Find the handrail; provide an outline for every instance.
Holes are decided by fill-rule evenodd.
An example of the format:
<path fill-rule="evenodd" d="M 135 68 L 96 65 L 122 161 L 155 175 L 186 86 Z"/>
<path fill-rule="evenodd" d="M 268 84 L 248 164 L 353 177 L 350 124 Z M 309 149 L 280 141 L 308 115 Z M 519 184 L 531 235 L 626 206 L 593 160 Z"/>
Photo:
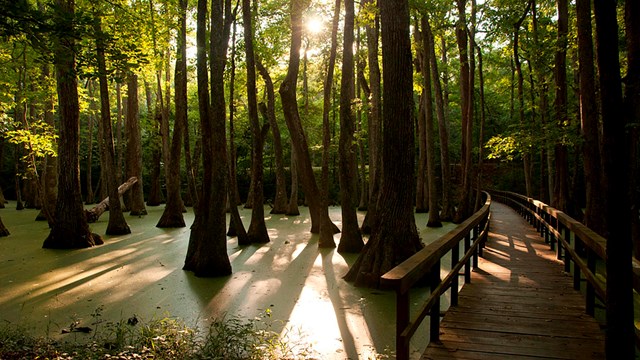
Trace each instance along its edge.
<path fill-rule="evenodd" d="M 552 249 L 557 244 L 557 258 L 564 260 L 564 268 L 567 273 L 571 272 L 571 262 L 575 263 L 573 275 L 575 289 L 580 291 L 582 275 L 586 280 L 586 286 L 585 297 L 587 314 L 594 316 L 595 312 L 595 301 L 596 297 L 605 303 L 606 293 L 606 274 L 598 272 L 597 261 L 607 262 L 606 244 L 607 240 L 583 224 L 564 213 L 539 201 L 516 193 L 501 191 L 490 191 L 497 200 L 513 208 L 529 221 L 543 236 Z M 633 288 L 636 292 L 640 292 L 640 261 L 632 257 L 633 279 Z M 636 330 L 636 344 L 640 345 L 640 333 Z"/>
<path fill-rule="evenodd" d="M 471 261 L 473 257 L 473 268 L 477 267 L 478 261 L 478 256 L 482 256 L 482 250 L 488 234 L 490 215 L 491 196 L 486 192 L 482 192 L 486 199 L 483 207 L 462 223 L 403 262 L 386 273 L 381 278 L 381 286 L 396 290 L 396 359 L 401 360 L 409 359 L 409 341 L 427 315 L 430 315 L 430 341 L 439 341 L 440 307 L 440 298 L 447 290 L 451 289 L 451 306 L 457 305 L 458 293 L 458 278 L 461 269 L 465 267 L 465 283 L 469 283 L 471 279 Z M 409 290 L 418 282 L 426 278 L 431 289 L 431 293 L 429 297 L 412 320 L 410 314 L 410 303 Z M 441 259 L 451 250 L 451 269 L 444 279 L 440 279 Z M 460 243 L 464 239 L 464 255 L 459 258 Z"/>

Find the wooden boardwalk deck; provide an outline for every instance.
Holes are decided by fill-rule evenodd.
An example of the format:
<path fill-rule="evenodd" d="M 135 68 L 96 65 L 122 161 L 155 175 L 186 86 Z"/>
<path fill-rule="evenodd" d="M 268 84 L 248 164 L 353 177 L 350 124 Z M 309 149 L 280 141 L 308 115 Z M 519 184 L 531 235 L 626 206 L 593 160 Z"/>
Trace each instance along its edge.
<path fill-rule="evenodd" d="M 493 202 L 490 235 L 478 267 L 472 274 L 471 283 L 465 284 L 460 293 L 458 306 L 450 308 L 443 317 L 441 324 L 440 342 L 430 344 L 421 359 L 604 359 L 604 334 L 596 320 L 586 314 L 583 295 L 573 289 L 572 278 L 563 271 L 562 263 L 556 259 L 556 255 L 530 225 L 514 211 L 504 204 Z"/>

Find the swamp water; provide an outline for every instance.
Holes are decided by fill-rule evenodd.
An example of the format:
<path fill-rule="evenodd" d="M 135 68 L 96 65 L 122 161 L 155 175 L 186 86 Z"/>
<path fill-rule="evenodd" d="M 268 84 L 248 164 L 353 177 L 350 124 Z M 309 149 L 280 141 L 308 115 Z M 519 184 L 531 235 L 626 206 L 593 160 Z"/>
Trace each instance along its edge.
<path fill-rule="evenodd" d="M 187 228 L 161 229 L 155 227 L 164 207 L 147 207 L 148 215 L 141 217 L 124 215 L 132 232 L 124 236 L 104 236 L 109 215 L 107 211 L 95 224 L 90 224 L 92 231 L 101 235 L 106 244 L 91 248 L 76 250 L 52 250 L 40 248 L 49 231 L 46 221 L 34 221 L 38 210 L 15 210 L 15 202 L 9 202 L 0 214 L 11 235 L 0 238 L 0 321 L 24 326 L 36 335 L 56 338 L 91 335 L 61 334 L 62 329 L 77 321 L 80 326 L 90 326 L 98 311 L 102 320 L 115 322 L 135 316 L 142 321 L 170 317 L 182 319 L 188 326 L 206 329 L 212 320 L 230 316 L 250 319 L 269 311 L 278 329 L 290 339 L 310 344 L 314 357 L 320 359 L 373 359 L 379 354 L 391 354 L 395 346 L 395 292 L 355 287 L 341 279 L 358 255 L 337 253 L 334 249 L 317 249 L 317 235 L 309 233 L 310 221 L 307 208 L 300 207 L 301 216 L 265 215 L 271 243 L 239 247 L 236 238 L 229 238 L 227 247 L 233 271 L 231 276 L 219 278 L 199 278 L 182 269 L 193 218 L 191 207 L 184 215 Z M 447 222 L 443 228 L 429 229 L 425 227 L 428 214 L 415 214 L 423 243 L 430 243 L 456 226 Z M 428 336 L 428 320 L 411 340 L 416 356 L 426 347 Z M 428 289 L 416 289 L 411 299 L 414 309 L 428 296 Z M 330 218 L 341 227 L 340 207 L 331 207 Z M 251 210 L 240 209 L 246 228 L 250 223 Z M 448 256 L 443 259 L 443 266 L 448 266 Z M 334 239 L 338 242 L 341 234 L 335 234 Z M 358 213 L 360 223 L 365 213 Z M 445 298 L 441 307 L 449 306 Z"/>

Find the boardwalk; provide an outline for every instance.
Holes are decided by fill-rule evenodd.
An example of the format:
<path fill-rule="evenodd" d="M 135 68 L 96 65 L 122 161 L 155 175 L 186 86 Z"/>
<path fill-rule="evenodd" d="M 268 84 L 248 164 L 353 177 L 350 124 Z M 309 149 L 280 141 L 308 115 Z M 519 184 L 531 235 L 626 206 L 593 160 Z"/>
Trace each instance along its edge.
<path fill-rule="evenodd" d="M 441 343 L 430 343 L 422 359 L 604 359 L 604 335 L 596 321 L 585 313 L 584 300 L 581 294 L 573 290 L 571 277 L 563 272 L 563 266 L 535 230 L 510 208 L 494 201 L 492 205 L 491 231 L 484 253 L 484 259 L 480 259 L 479 268 L 473 272 L 471 283 L 465 284 L 460 294 L 459 305 L 448 310 L 441 321 Z"/>

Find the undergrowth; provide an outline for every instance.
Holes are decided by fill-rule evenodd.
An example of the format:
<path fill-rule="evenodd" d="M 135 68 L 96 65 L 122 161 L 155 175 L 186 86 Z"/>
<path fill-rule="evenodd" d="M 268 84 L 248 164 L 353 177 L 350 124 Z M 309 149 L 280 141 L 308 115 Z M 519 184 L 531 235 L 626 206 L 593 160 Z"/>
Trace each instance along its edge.
<path fill-rule="evenodd" d="M 63 330 L 71 338 L 59 341 L 49 337 L 33 337 L 26 328 L 12 324 L 0 324 L 0 360 L 27 359 L 57 359 L 61 360 L 74 359 L 192 359 L 251 360 L 274 359 L 314 359 L 314 352 L 310 343 L 306 342 L 301 334 L 280 333 L 275 330 L 276 321 L 272 319 L 269 309 L 256 318 L 245 320 L 235 316 L 226 316 L 211 323 L 208 329 L 204 331 L 188 326 L 181 320 L 169 316 L 144 322 L 134 316 L 126 320 L 111 322 L 101 319 L 102 307 L 98 307 L 92 315 L 92 327 L 82 327 L 74 320 L 68 328 Z M 73 336 L 77 333 L 88 333 L 88 336 Z M 291 335 L 298 335 L 295 339 Z"/>

